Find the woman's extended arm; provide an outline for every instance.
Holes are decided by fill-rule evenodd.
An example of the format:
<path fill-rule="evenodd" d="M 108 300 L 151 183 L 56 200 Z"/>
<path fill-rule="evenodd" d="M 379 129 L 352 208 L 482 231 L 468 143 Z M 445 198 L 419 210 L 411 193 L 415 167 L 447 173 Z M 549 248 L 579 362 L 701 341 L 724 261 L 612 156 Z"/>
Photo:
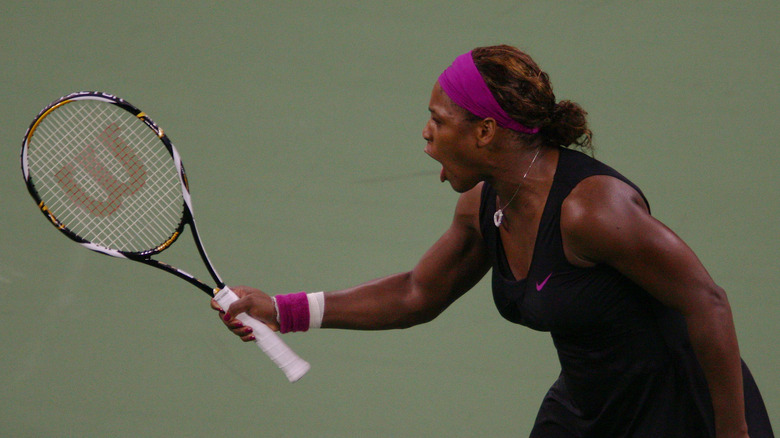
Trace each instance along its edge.
<path fill-rule="evenodd" d="M 322 328 L 340 328 L 370 330 L 403 328 L 430 321 L 471 288 L 485 275 L 490 266 L 479 229 L 478 218 L 481 184 L 460 196 L 451 225 L 411 271 L 381 278 L 350 288 L 325 294 L 325 309 Z M 230 306 L 227 326 L 246 341 L 251 339 L 250 331 L 243 328 L 231 316 L 244 312 L 266 323 L 273 329 L 278 329 L 273 304 L 268 296 L 254 288 L 238 286 L 232 289 L 241 298 Z"/>

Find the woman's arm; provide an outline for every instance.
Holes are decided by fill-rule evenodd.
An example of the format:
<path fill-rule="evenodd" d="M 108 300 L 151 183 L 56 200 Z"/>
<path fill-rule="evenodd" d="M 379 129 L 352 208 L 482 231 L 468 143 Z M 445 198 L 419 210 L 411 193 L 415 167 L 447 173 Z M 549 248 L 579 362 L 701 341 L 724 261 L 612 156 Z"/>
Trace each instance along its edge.
<path fill-rule="evenodd" d="M 694 253 L 679 237 L 649 214 L 647 207 L 638 193 L 625 183 L 610 177 L 598 176 L 586 179 L 577 186 L 563 203 L 561 225 L 567 257 L 576 264 L 587 266 L 599 263 L 609 264 L 632 280 L 664 304 L 679 311 L 685 317 L 690 339 L 707 380 L 713 404 L 718 437 L 747 437 L 747 428 L 745 420 L 740 355 L 730 307 L 724 290 L 717 286 Z"/>
<path fill-rule="evenodd" d="M 369 330 L 403 328 L 430 321 L 471 288 L 485 275 L 490 266 L 481 236 L 478 217 L 481 192 L 481 184 L 460 196 L 451 225 L 411 271 L 380 278 L 348 289 L 326 293 L 322 327 Z M 226 324 L 232 331 L 246 341 L 251 339 L 251 331 L 242 327 L 232 316 L 245 312 L 269 325 L 272 329 L 278 329 L 273 303 L 267 295 L 253 288 L 239 286 L 231 288 L 241 298 L 229 307 Z M 212 301 L 212 307 L 219 308 Z"/>

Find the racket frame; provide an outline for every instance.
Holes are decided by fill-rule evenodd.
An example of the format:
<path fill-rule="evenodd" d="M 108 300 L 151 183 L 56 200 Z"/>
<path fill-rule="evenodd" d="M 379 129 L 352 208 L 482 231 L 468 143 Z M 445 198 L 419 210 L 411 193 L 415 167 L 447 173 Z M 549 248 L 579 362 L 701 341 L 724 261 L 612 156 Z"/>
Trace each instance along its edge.
<path fill-rule="evenodd" d="M 212 298 L 225 284 L 212 265 L 199 236 L 194 218 L 187 174 L 178 151 L 161 128 L 141 110 L 120 97 L 107 93 L 95 91 L 81 91 L 66 95 L 54 101 L 39 112 L 26 131 L 21 154 L 21 164 L 24 178 L 28 191 L 46 218 L 59 230 L 70 239 L 95 252 L 114 257 L 130 259 L 171 273 L 197 287 Z M 151 129 L 165 146 L 174 163 L 181 186 L 183 201 L 183 213 L 180 221 L 170 238 L 156 247 L 138 252 L 123 251 L 105 247 L 87 240 L 71 230 L 55 216 L 41 198 L 36 189 L 27 164 L 27 157 L 30 141 L 42 120 L 59 107 L 79 100 L 96 100 L 117 106 L 128 112 L 142 121 Z M 152 258 L 172 245 L 184 231 L 185 225 L 189 225 L 199 254 L 217 287 L 212 287 L 186 271 Z"/>

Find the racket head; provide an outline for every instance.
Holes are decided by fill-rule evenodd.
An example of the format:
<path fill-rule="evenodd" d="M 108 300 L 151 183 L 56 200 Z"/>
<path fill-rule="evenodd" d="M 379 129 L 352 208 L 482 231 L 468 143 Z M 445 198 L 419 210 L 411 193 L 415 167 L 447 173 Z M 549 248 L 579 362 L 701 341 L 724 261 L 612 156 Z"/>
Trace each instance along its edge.
<path fill-rule="evenodd" d="M 40 209 L 53 225 L 71 239 L 93 250 L 112 255 L 149 257 L 169 247 L 181 233 L 191 213 L 188 183 L 179 154 L 163 131 L 142 111 L 121 98 L 103 92 L 83 91 L 64 96 L 45 107 L 30 124 L 23 141 L 21 155 L 22 173 L 29 192 Z"/>

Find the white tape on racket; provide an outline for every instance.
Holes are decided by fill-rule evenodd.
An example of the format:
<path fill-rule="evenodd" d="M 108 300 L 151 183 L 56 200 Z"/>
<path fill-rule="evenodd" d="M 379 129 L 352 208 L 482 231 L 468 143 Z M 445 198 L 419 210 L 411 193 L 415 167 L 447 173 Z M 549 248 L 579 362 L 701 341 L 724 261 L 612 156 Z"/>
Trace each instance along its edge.
<path fill-rule="evenodd" d="M 301 358 L 284 343 L 279 336 L 263 323 L 245 313 L 241 313 L 235 317 L 244 324 L 252 328 L 256 340 L 254 341 L 285 374 L 290 382 L 294 382 L 298 380 L 306 374 L 310 368 L 310 364 Z M 226 286 L 214 296 L 215 301 L 226 311 L 232 303 L 238 300 L 238 296 Z"/>

